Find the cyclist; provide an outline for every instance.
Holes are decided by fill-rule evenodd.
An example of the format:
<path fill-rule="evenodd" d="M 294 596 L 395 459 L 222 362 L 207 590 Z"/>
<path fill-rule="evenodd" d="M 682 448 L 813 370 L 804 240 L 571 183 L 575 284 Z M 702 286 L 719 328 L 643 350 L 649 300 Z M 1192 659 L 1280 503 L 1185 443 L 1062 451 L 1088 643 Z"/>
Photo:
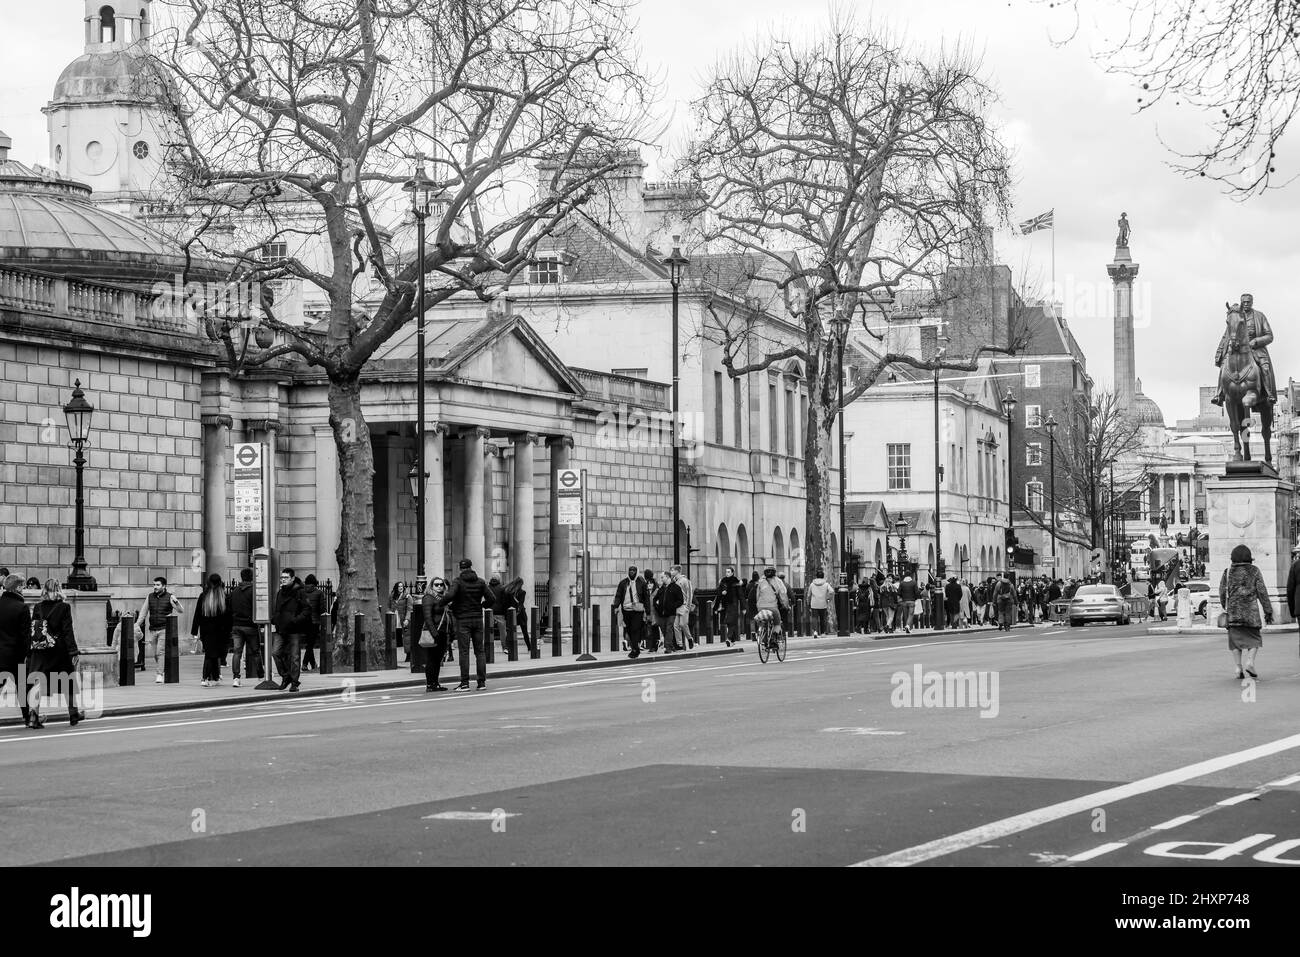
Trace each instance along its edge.
<path fill-rule="evenodd" d="M 777 576 L 774 568 L 769 567 L 764 570 L 763 577 L 758 583 L 755 590 L 757 610 L 756 621 L 765 620 L 769 614 L 775 619 L 771 632 L 771 644 L 775 644 L 781 632 L 781 609 L 789 607 L 789 596 L 784 584 Z"/>

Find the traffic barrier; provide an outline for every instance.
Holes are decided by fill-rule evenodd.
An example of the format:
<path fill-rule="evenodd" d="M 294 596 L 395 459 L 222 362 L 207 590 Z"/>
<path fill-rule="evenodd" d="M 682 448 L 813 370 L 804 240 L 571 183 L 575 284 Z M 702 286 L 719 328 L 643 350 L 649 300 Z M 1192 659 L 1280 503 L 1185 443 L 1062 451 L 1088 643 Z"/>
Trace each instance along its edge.
<path fill-rule="evenodd" d="M 135 619 L 132 614 L 127 613 L 122 616 L 121 623 L 119 653 L 119 686 L 133 686 L 135 682 Z"/>
<path fill-rule="evenodd" d="M 353 673 L 365 672 L 366 668 L 366 655 L 364 625 L 364 617 L 362 613 L 355 613 L 353 620 L 352 649 L 353 653 Z"/>
<path fill-rule="evenodd" d="M 620 622 L 621 619 L 616 606 L 611 605 L 610 624 L 610 651 L 617 650 L 621 647 Z"/>
<path fill-rule="evenodd" d="M 560 606 L 552 606 L 550 619 L 550 623 L 552 632 L 552 657 L 558 657 L 562 655 L 561 612 Z"/>
<path fill-rule="evenodd" d="M 165 683 L 179 683 L 179 659 L 178 620 L 177 616 L 171 615 L 166 619 L 165 642 L 164 677 Z"/>
<path fill-rule="evenodd" d="M 1060 623 L 1068 620 L 1068 610 L 1069 604 L 1068 600 L 1058 600 L 1049 603 L 1049 617 L 1052 622 Z"/>

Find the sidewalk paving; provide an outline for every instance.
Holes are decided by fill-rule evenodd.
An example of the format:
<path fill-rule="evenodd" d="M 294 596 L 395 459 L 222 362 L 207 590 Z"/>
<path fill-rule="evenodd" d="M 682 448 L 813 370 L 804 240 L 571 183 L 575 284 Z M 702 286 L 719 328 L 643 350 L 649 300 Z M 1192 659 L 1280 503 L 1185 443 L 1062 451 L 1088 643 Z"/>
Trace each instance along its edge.
<path fill-rule="evenodd" d="M 411 673 L 409 663 L 396 668 L 365 672 L 337 671 L 331 674 L 302 672 L 299 692 L 255 689 L 258 679 L 243 679 L 242 687 L 234 689 L 229 667 L 223 667 L 221 685 L 205 688 L 201 683 L 203 655 L 183 654 L 179 660 L 180 682 L 156 684 L 152 661 L 145 671 L 136 671 L 136 685 L 101 687 L 102 707 L 94 717 L 122 716 L 236 705 L 258 702 L 340 695 L 345 690 L 366 691 L 424 687 L 424 673 Z M 752 652 L 753 641 L 743 641 L 729 647 L 724 644 L 698 641 L 693 650 L 668 654 L 643 652 L 638 659 L 630 659 L 625 651 L 604 651 L 594 654 L 595 661 L 579 661 L 570 651 L 552 658 L 549 645 L 543 645 L 543 658 L 534 659 L 523 656 L 511 663 L 499 649 L 488 667 L 489 689 L 494 681 L 509 677 L 570 672 L 632 664 L 673 662 L 678 660 Z M 909 633 L 855 633 L 849 637 L 866 642 L 943 635 L 969 635 L 997 630 L 993 625 L 963 629 L 914 629 Z M 459 680 L 459 650 L 455 662 L 443 664 L 440 680 L 450 693 Z M 0 727 L 21 726 L 22 720 L 15 705 L 0 711 Z M 47 723 L 66 723 L 66 711 L 53 708 L 48 701 L 42 710 Z M 837 637 L 832 633 L 816 639 L 808 635 L 789 639 L 801 647 Z M 1064 623 L 1017 624 L 1017 629 Z"/>

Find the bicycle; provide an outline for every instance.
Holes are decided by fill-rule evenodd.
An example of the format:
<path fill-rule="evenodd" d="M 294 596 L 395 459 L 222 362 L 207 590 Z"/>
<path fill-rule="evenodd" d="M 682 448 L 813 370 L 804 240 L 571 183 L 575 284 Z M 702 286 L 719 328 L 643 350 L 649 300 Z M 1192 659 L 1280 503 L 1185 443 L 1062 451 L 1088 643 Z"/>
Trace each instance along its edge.
<path fill-rule="evenodd" d="M 776 620 L 775 616 L 769 617 L 765 616 L 754 619 L 757 630 L 757 642 L 760 661 L 765 664 L 769 659 L 771 652 L 775 650 L 778 661 L 784 662 L 787 651 L 787 640 L 783 630 L 777 638 L 772 638 Z"/>

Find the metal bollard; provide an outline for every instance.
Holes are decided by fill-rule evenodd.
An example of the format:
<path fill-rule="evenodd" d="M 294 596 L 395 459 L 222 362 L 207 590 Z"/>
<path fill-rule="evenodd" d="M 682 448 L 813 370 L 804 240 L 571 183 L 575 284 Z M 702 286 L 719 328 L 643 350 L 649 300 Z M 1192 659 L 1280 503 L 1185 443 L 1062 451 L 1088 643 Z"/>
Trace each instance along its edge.
<path fill-rule="evenodd" d="M 610 651 L 618 651 L 621 649 L 620 620 L 616 606 L 611 605 L 610 626 Z"/>
<path fill-rule="evenodd" d="M 531 638 L 530 659 L 541 659 L 540 643 L 541 637 L 540 629 L 541 617 L 541 608 L 534 606 L 528 612 L 528 625 Z"/>
<path fill-rule="evenodd" d="M 318 674 L 332 674 L 334 669 L 333 660 L 333 647 L 332 643 L 333 633 L 332 623 L 328 616 L 323 616 L 321 622 L 318 640 Z"/>
<path fill-rule="evenodd" d="M 516 628 L 517 622 L 515 609 L 511 608 L 506 611 L 505 619 L 508 638 L 506 643 L 507 655 L 507 659 L 512 662 L 518 660 Z"/>
<path fill-rule="evenodd" d="M 600 606 L 594 603 L 591 607 L 591 631 L 592 653 L 599 653 L 601 649 Z M 615 649 L 611 644 L 611 650 Z"/>
<path fill-rule="evenodd" d="M 133 615 L 127 613 L 122 616 L 120 633 L 119 660 L 119 686 L 133 686 L 135 682 L 135 627 L 136 621 Z"/>
<path fill-rule="evenodd" d="M 550 622 L 552 631 L 552 657 L 558 657 L 562 655 L 562 645 L 561 622 L 560 618 L 561 610 L 560 606 L 552 606 Z"/>
<path fill-rule="evenodd" d="M 572 608 L 573 615 L 572 622 L 572 640 L 573 654 L 576 656 L 582 654 L 582 644 L 581 640 L 582 628 L 582 610 L 580 605 L 574 605 Z"/>
<path fill-rule="evenodd" d="M 488 664 L 494 663 L 495 628 L 493 616 L 490 610 L 485 609 L 483 612 L 483 641 L 485 648 L 485 659 Z"/>
<path fill-rule="evenodd" d="M 366 655 L 364 625 L 364 615 L 356 612 L 353 623 L 353 670 L 355 674 L 366 670 Z"/>
<path fill-rule="evenodd" d="M 706 599 L 701 602 L 702 611 L 705 621 L 705 643 L 710 645 L 714 643 L 714 627 L 713 614 L 714 604 L 712 600 Z"/>
<path fill-rule="evenodd" d="M 384 658 L 386 667 L 395 667 L 395 650 L 394 645 L 395 633 L 400 631 L 396 623 L 396 612 L 387 612 L 384 616 L 385 635 Z"/>
<path fill-rule="evenodd" d="M 408 630 L 410 635 L 409 646 L 409 660 L 410 674 L 424 674 L 427 655 L 432 654 L 432 649 L 426 649 L 420 646 L 419 642 L 424 633 L 424 607 L 422 602 L 416 602 L 411 610 Z M 392 667 L 397 668 L 396 660 Z"/>
<path fill-rule="evenodd" d="M 167 617 L 165 637 L 164 678 L 165 683 L 179 683 L 179 652 L 178 629 L 178 618 L 174 615 Z"/>

